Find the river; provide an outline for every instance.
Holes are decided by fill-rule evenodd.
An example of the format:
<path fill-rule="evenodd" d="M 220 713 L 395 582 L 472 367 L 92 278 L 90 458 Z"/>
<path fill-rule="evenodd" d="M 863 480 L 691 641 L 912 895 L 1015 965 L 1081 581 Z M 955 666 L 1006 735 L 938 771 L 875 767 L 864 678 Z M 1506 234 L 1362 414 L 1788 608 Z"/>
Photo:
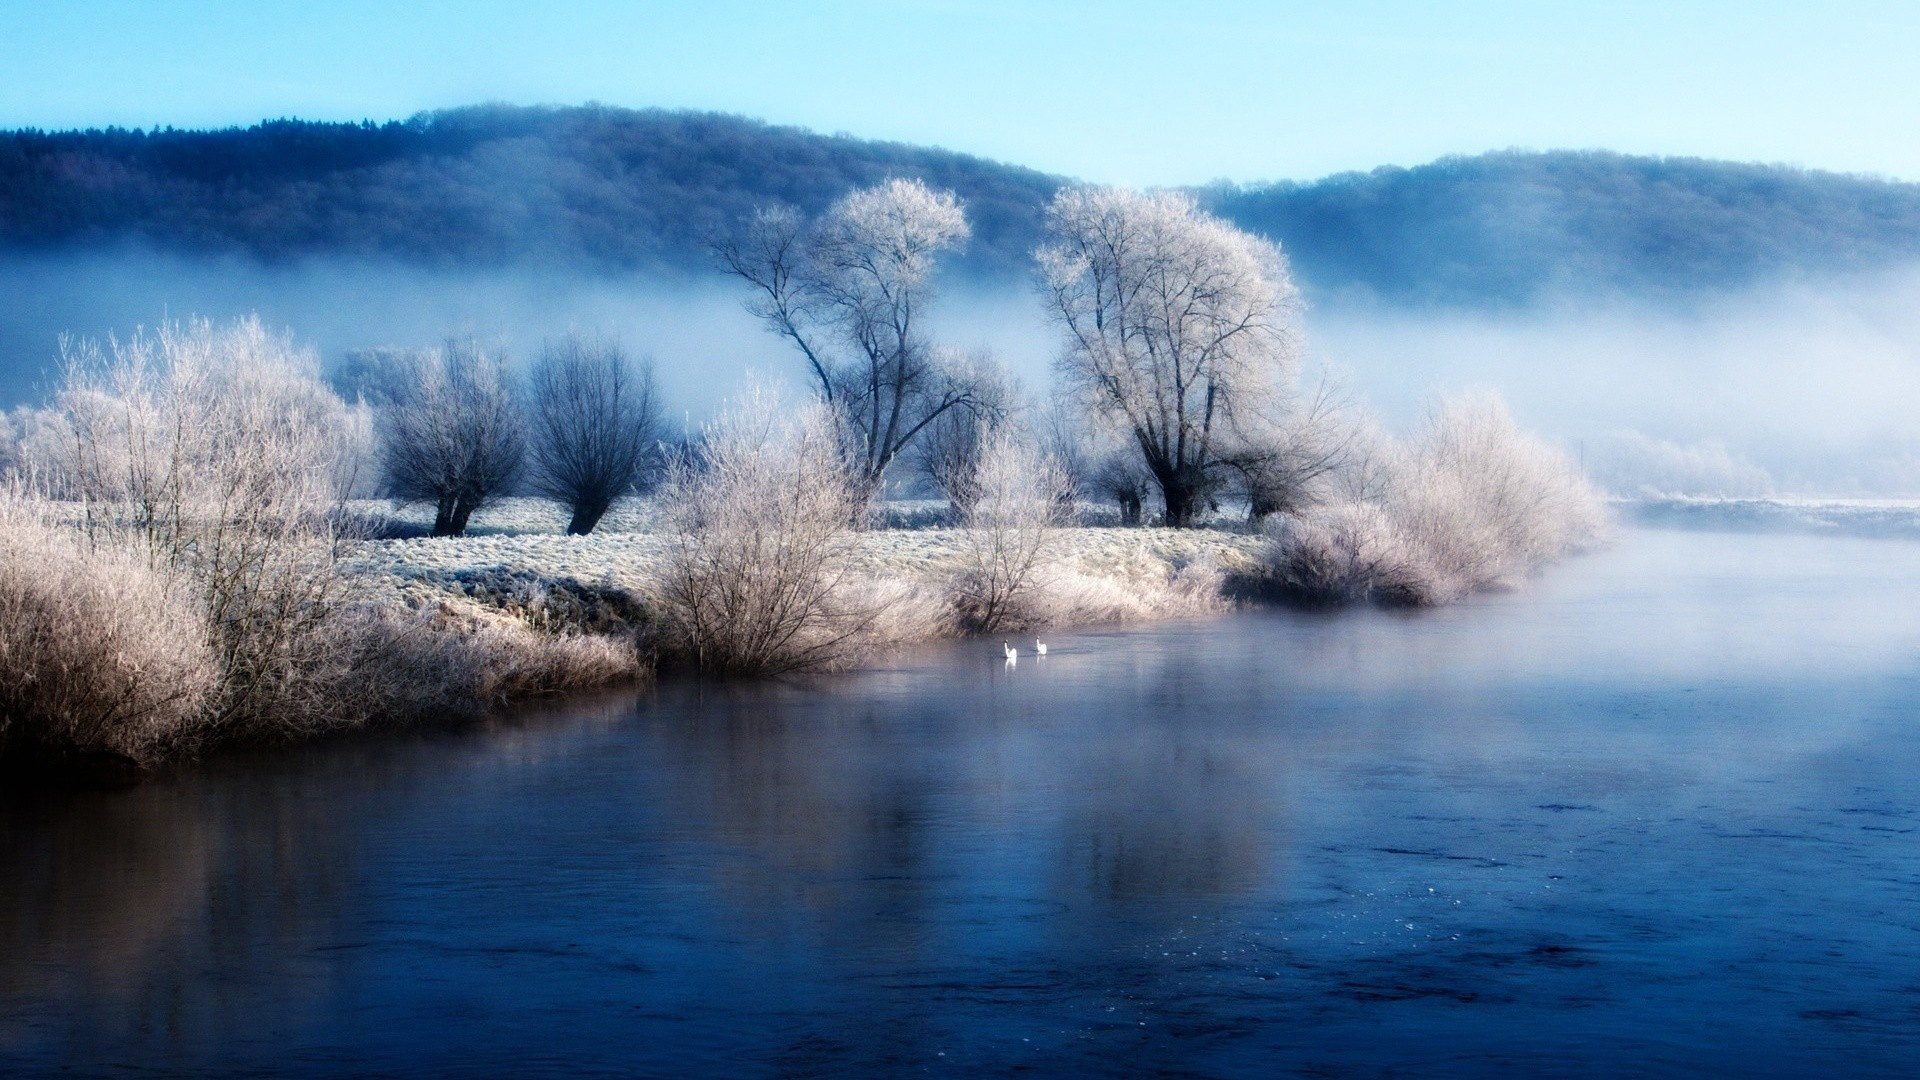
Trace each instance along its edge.
<path fill-rule="evenodd" d="M 1912 1075 L 1920 1049 L 1920 544 L 1905 541 L 1627 530 L 1610 550 L 1562 565 L 1526 589 L 1434 612 L 1256 612 L 1213 620 L 1052 634 L 1049 655 L 1003 664 L 997 639 L 912 650 L 855 673 L 768 684 L 676 683 L 519 714 L 479 729 L 364 738 L 217 759 L 132 790 L 34 798 L 0 810 L 0 1072 L 75 1075 L 540 1076 L 1175 1075 Z"/>

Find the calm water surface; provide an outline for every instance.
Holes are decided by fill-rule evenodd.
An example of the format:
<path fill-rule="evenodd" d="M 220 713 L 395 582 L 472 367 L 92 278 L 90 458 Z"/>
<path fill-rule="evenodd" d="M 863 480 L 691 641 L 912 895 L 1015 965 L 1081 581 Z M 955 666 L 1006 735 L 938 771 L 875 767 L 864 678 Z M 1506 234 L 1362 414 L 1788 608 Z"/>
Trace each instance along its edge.
<path fill-rule="evenodd" d="M 488 729 L 219 760 L 161 784 L 0 809 L 0 1072 L 105 1075 L 825 1076 L 879 1074 L 1477 1075 L 1504 1068 L 1532 1075 L 1914 1075 L 1920 1048 L 1920 543 L 1638 532 L 1518 593 L 1424 615 L 1276 613 L 1053 637 L 1051 656 L 1004 667 L 995 640 L 916 652 L 856 675 L 771 686 L 680 686 L 528 716 Z"/>

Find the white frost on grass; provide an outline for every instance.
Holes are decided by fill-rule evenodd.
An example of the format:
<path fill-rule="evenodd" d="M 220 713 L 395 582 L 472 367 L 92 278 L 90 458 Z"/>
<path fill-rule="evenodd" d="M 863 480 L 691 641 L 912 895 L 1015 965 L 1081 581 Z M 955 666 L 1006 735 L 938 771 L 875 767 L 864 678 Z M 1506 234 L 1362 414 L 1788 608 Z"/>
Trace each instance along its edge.
<path fill-rule="evenodd" d="M 551 504 L 529 499 L 508 499 L 477 516 L 470 535 L 457 538 L 417 538 L 361 541 L 347 559 L 370 587 L 410 607 L 488 592 L 502 579 L 573 580 L 646 593 L 652 586 L 667 550 L 667 537 L 652 530 L 653 518 L 644 502 L 617 507 L 594 533 L 585 537 L 564 536 L 565 513 Z M 1221 588 L 1226 573 L 1255 571 L 1266 539 L 1258 534 L 1211 529 L 1127 528 L 1079 525 L 1055 529 L 1048 538 L 1042 621 L 1053 625 L 1134 620 L 1202 614 L 1227 607 Z M 936 595 L 963 565 L 961 531 L 950 527 L 874 529 L 857 535 L 853 568 L 885 587 L 924 596 Z M 924 508 L 916 507 L 903 518 L 920 518 Z"/>

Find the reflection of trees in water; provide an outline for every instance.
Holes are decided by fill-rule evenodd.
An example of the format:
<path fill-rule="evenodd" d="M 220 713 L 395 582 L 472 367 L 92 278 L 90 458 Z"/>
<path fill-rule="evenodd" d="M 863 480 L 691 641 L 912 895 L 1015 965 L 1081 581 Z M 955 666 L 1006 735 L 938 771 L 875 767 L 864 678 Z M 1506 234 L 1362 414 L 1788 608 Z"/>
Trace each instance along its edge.
<path fill-rule="evenodd" d="M 715 863 L 718 887 L 757 926 L 791 907 L 861 936 L 899 922 L 946 917 L 929 906 L 967 902 L 969 893 L 987 892 L 1078 911 L 1111 903 L 1178 904 L 1180 918 L 1192 913 L 1190 902 L 1239 895 L 1260 885 L 1282 840 L 1282 751 L 1253 724 L 1223 726 L 1182 713 L 1180 703 L 1198 701 L 1204 675 L 1187 671 L 1177 657 L 1164 657 L 1139 672 L 1134 684 L 1093 703 L 1074 687 L 1034 683 L 1035 696 L 998 697 L 982 686 L 964 683 L 925 687 L 910 699 L 853 686 L 834 696 L 764 687 L 705 687 L 661 727 L 674 746 L 677 791 L 715 839 L 750 856 Z"/>
<path fill-rule="evenodd" d="M 1243 746 L 1184 745 L 1176 732 L 1141 731 L 1133 739 L 1093 743 L 1072 754 L 1066 768 L 1107 781 L 1078 788 L 1075 801 L 1061 810 L 1056 889 L 1118 904 L 1181 900 L 1199 902 L 1229 898 L 1257 887 L 1283 838 L 1276 834 L 1275 779 L 1263 769 L 1258 749 Z"/>
<path fill-rule="evenodd" d="M 669 707 L 658 728 L 673 752 L 670 813 L 689 812 L 712 839 L 745 857 L 713 859 L 710 870 L 720 894 L 761 931 L 786 931 L 775 922 L 790 909 L 806 913 L 822 933 L 844 941 L 914 924 L 925 905 L 929 852 L 925 824 L 936 808 L 936 748 L 918 754 L 900 743 L 885 711 L 865 702 L 847 702 L 766 685 L 736 687 L 702 686 L 688 692 L 685 711 Z"/>
<path fill-rule="evenodd" d="M 74 1030 L 46 1033 L 59 1040 L 129 1039 L 136 1044 L 182 1043 L 227 1030 L 228 1009 L 301 1006 L 302 981 L 258 977 L 324 942 L 329 915 L 339 908 L 339 835 L 326 828 L 315 803 L 272 798 L 272 784 L 188 782 L 117 793 L 80 795 L 22 813 L 7 825 L 0 863 L 0 986 L 14 1006 L 37 999 L 50 1005 L 44 1016 L 73 1017 Z M 17 1029 L 0 1037 L 15 1044 L 27 1036 Z"/>
<path fill-rule="evenodd" d="M 391 746 L 336 747 L 319 762 L 282 757 L 213 763 L 186 775 L 122 792 L 73 794 L 0 812 L 0 1000 L 5 1006 L 0 1046 L 28 1053 L 66 1044 L 75 1052 L 192 1052 L 235 1034 L 235 1016 L 291 1025 L 313 1015 L 334 983 L 349 976 L 356 955 L 340 931 L 364 889 L 358 826 L 348 808 L 364 802 L 366 789 L 404 793 L 411 770 L 391 758 Z"/>

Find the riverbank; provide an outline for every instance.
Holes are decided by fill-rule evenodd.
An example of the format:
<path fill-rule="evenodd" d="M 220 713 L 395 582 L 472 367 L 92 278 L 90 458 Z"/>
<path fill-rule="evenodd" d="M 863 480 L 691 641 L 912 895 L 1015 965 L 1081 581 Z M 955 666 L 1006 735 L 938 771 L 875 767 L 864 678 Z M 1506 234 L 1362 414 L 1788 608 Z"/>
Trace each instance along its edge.
<path fill-rule="evenodd" d="M 670 544 L 652 504 L 639 500 L 616 508 L 592 535 L 565 536 L 565 515 L 553 504 L 533 499 L 509 499 L 485 512 L 470 535 L 456 538 L 417 536 L 356 541 L 345 552 L 344 566 L 362 595 L 393 612 L 440 609 L 483 619 L 512 618 L 552 634 L 646 634 Z M 1149 621 L 1226 612 L 1234 605 L 1233 586 L 1259 576 L 1270 536 L 1230 524 L 1188 530 L 1108 524 L 1097 511 L 1046 531 L 1032 588 L 1037 597 L 1023 630 Z M 869 648 L 965 636 L 970 630 L 944 605 L 949 583 L 966 569 L 966 531 L 941 524 L 932 503 L 890 503 L 878 516 L 881 526 L 853 535 L 848 567 L 865 589 L 891 595 L 894 608 L 877 621 Z M 571 625 L 554 597 L 625 597 L 632 625 L 620 625 L 599 611 L 600 624 Z M 390 532 L 416 532 L 418 510 L 363 503 L 359 512 Z"/>

